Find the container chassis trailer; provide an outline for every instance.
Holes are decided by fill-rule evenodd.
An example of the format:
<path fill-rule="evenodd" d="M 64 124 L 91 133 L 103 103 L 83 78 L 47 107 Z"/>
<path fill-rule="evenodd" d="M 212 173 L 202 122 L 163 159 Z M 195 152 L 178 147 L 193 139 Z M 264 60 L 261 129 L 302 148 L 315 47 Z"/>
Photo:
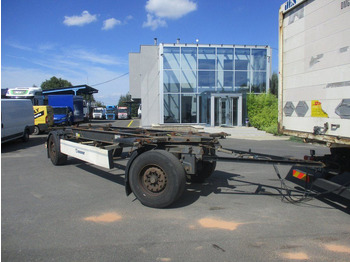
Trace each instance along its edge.
<path fill-rule="evenodd" d="M 125 189 L 127 195 L 133 193 L 143 205 L 155 208 L 164 208 L 174 203 L 182 195 L 187 181 L 201 183 L 214 172 L 217 161 L 272 164 L 276 170 L 277 176 L 281 179 L 276 165 L 292 165 L 296 167 L 305 167 L 313 171 L 305 174 L 309 183 L 316 182 L 329 192 L 335 192 L 350 200 L 350 193 L 349 184 L 341 185 L 329 182 L 330 175 L 329 170 L 338 165 L 326 157 L 315 157 L 313 151 L 307 159 L 302 160 L 270 155 L 222 148 L 218 139 L 227 137 L 227 133 L 181 132 L 136 128 L 124 128 L 109 126 L 95 126 L 89 125 L 84 127 L 67 127 L 54 129 L 48 135 L 46 145 L 48 157 L 54 165 L 62 165 L 66 163 L 68 156 L 88 162 L 98 166 L 110 169 L 114 168 L 114 162 L 123 159 L 127 156 L 128 160 L 125 170 Z M 217 152 L 226 153 L 227 157 L 218 156 Z M 298 174 L 304 174 L 301 170 Z"/>

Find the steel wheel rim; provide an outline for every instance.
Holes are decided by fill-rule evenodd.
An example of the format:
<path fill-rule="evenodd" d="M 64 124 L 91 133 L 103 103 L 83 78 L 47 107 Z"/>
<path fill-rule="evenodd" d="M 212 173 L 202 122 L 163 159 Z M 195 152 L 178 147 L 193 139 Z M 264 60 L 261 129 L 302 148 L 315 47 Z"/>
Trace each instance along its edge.
<path fill-rule="evenodd" d="M 160 167 L 156 166 L 148 166 L 144 168 L 140 174 L 139 178 L 143 189 L 153 194 L 158 194 L 164 191 L 167 185 L 167 176 L 163 170 Z"/>

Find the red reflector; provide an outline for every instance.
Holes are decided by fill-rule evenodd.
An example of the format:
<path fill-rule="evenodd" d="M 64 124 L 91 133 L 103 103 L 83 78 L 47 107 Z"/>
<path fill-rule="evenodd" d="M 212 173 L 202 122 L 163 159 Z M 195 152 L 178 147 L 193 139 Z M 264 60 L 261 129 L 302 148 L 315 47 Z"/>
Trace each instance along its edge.
<path fill-rule="evenodd" d="M 302 172 L 297 170 L 293 170 L 293 176 L 296 178 L 304 181 L 309 182 L 309 176 L 306 174 Z"/>

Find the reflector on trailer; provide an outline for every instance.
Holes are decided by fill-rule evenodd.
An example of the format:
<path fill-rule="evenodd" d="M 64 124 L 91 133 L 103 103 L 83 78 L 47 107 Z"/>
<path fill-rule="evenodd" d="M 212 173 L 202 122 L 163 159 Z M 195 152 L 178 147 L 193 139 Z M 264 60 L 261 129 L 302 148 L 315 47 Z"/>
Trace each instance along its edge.
<path fill-rule="evenodd" d="M 293 176 L 298 179 L 308 182 L 309 182 L 309 176 L 305 173 L 298 170 L 295 170 L 294 168 L 293 172 Z"/>

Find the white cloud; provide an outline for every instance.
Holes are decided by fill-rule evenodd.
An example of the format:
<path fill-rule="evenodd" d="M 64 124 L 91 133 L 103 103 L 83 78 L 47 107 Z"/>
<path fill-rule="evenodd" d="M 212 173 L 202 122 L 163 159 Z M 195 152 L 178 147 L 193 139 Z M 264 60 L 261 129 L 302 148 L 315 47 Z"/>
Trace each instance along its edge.
<path fill-rule="evenodd" d="M 108 19 L 104 21 L 103 20 L 103 25 L 102 30 L 108 30 L 112 29 L 117 25 L 121 25 L 122 23 L 121 21 L 114 18 L 109 18 L 111 19 Z"/>
<path fill-rule="evenodd" d="M 57 44 L 49 43 L 43 43 L 39 45 L 38 48 L 41 51 L 46 51 L 53 50 L 58 47 L 55 45 Z"/>
<path fill-rule="evenodd" d="M 16 42 L 5 40 L 5 44 L 13 48 L 26 51 L 32 51 L 32 48 L 28 46 L 23 45 Z"/>
<path fill-rule="evenodd" d="M 126 65 L 129 63 L 126 60 L 107 54 L 98 53 L 90 50 L 88 50 L 78 47 L 73 48 L 73 47 L 58 48 L 58 45 L 54 43 L 46 43 L 40 44 L 36 47 L 28 47 L 18 43 L 7 42 L 6 44 L 14 48 L 22 50 L 31 51 L 30 53 L 36 53 L 35 58 L 15 57 L 16 58 L 25 60 L 37 65 L 45 66 L 50 63 L 44 62 L 48 60 L 46 56 L 44 60 L 39 58 L 38 53 L 43 54 L 49 54 L 48 57 L 54 57 L 54 59 L 60 58 L 60 63 L 64 60 L 66 64 L 71 63 L 71 60 L 79 60 L 102 65 L 106 66 L 113 65 Z"/>
<path fill-rule="evenodd" d="M 116 57 L 106 54 L 96 53 L 82 49 L 68 49 L 70 50 L 66 50 L 66 55 L 73 58 L 78 59 L 89 62 L 104 65 L 114 65 L 127 64 L 127 61 L 123 61 L 120 59 Z"/>
<path fill-rule="evenodd" d="M 161 18 L 176 19 L 180 18 L 189 13 L 196 10 L 198 5 L 194 2 L 190 0 L 175 0 L 177 1 L 171 0 L 148 0 L 145 7 L 147 12 Z"/>
<path fill-rule="evenodd" d="M 178 19 L 184 16 L 193 11 L 197 10 L 197 4 L 190 0 L 148 0 L 146 4 L 145 8 L 147 12 L 147 21 L 143 23 L 143 27 L 149 27 L 153 30 L 155 30 L 159 27 L 165 27 L 167 24 L 165 19 L 174 19 L 172 20 Z"/>
<path fill-rule="evenodd" d="M 32 68 L 9 67 L 2 67 L 1 70 L 2 77 L 1 78 L 1 84 L 2 88 L 11 88 L 15 87 L 32 86 L 34 83 L 36 86 L 40 86 L 42 82 L 51 77 L 49 74 L 41 70 Z"/>
<path fill-rule="evenodd" d="M 166 21 L 160 18 L 154 18 L 151 14 L 147 14 L 147 21 L 143 23 L 143 27 L 149 27 L 153 30 L 155 30 L 159 27 L 165 27 L 167 26 Z"/>
<path fill-rule="evenodd" d="M 84 10 L 80 16 L 65 16 L 63 23 L 68 26 L 81 26 L 97 21 L 97 15 L 91 15 L 88 11 Z"/>
<path fill-rule="evenodd" d="M 128 21 L 133 19 L 133 16 L 132 15 L 128 15 L 125 19 L 125 23 Z"/>
<path fill-rule="evenodd" d="M 54 76 L 70 81 L 74 85 L 86 84 L 91 85 L 105 82 L 114 78 L 115 80 L 94 87 L 99 90 L 99 93 L 94 95 L 96 99 L 106 104 L 117 104 L 119 100 L 120 95 L 125 95 L 129 90 L 129 77 L 125 76 L 117 79 L 115 78 L 128 72 L 128 64 L 127 60 L 104 53 L 97 52 L 79 47 L 69 47 L 63 46 L 52 50 L 48 48 L 41 49 L 39 53 L 35 48 L 27 57 L 17 57 L 14 59 L 19 59 L 31 64 L 27 67 L 18 66 L 14 67 L 2 66 L 1 71 L 1 84 L 3 88 L 9 88 L 19 86 L 32 86 L 33 84 L 40 86 L 42 82 Z"/>

